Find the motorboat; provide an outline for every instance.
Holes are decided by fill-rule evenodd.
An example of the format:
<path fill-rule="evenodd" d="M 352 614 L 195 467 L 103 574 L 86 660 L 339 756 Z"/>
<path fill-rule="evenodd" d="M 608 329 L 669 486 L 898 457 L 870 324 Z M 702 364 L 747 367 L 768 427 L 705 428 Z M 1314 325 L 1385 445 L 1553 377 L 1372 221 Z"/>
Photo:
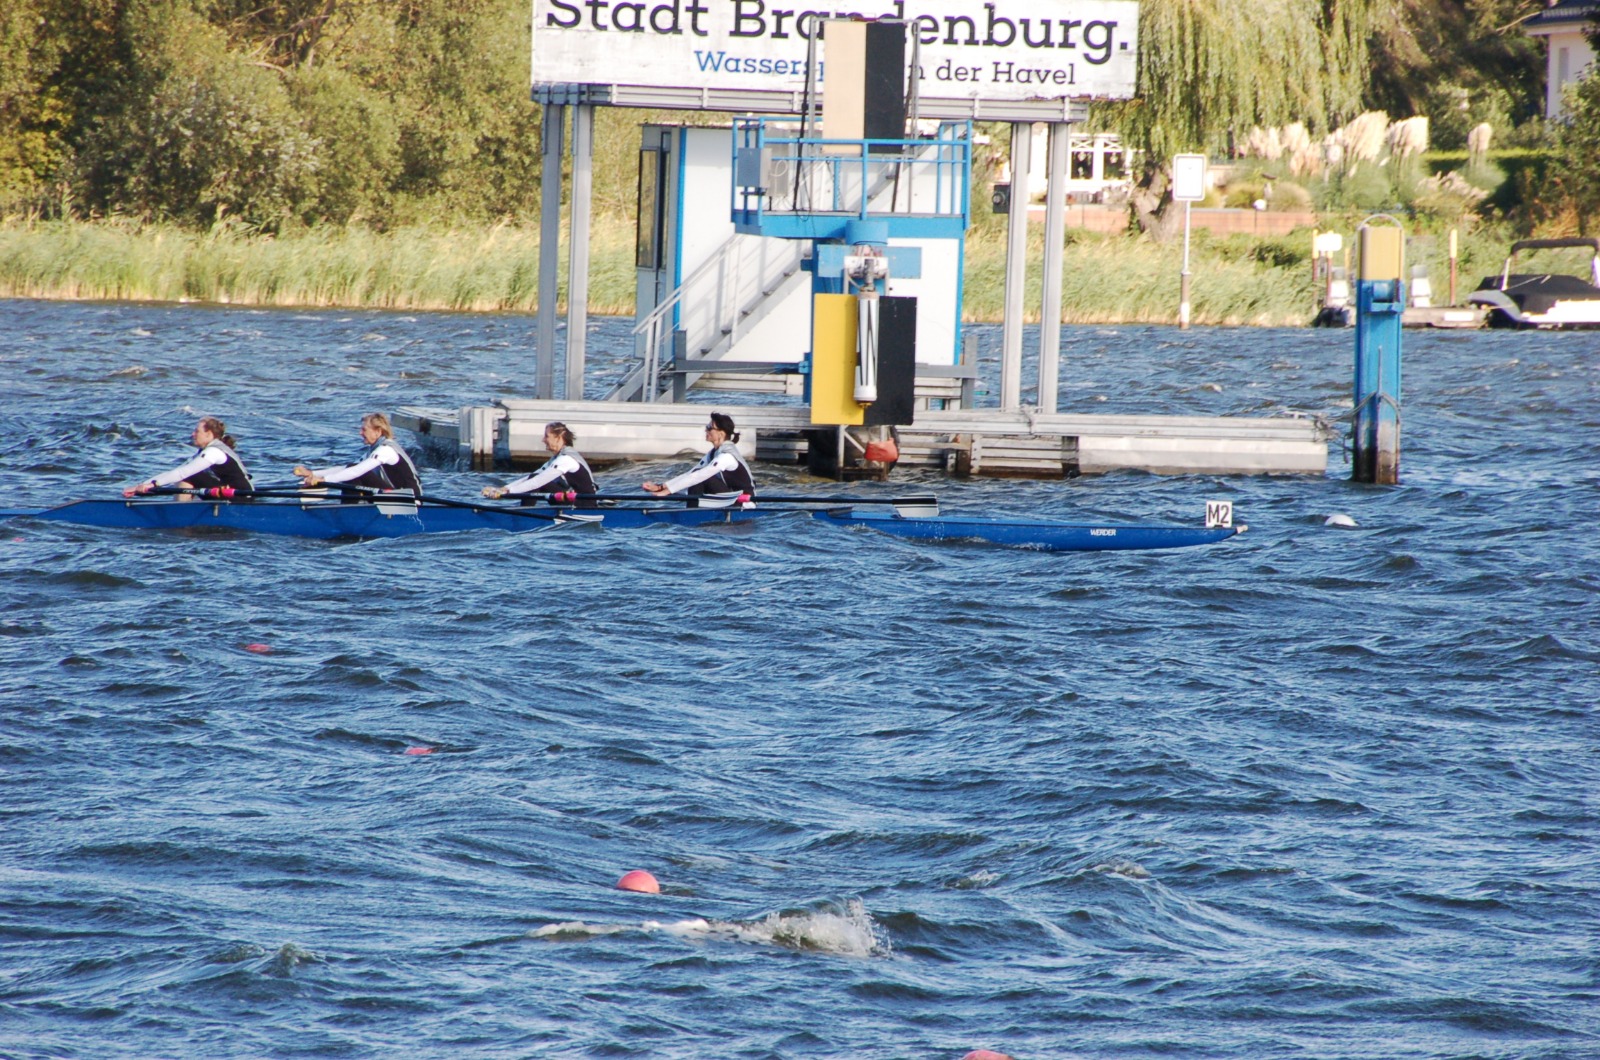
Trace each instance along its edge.
<path fill-rule="evenodd" d="M 1556 329 L 1600 328 L 1600 238 L 1526 239 L 1513 243 L 1501 274 L 1486 277 L 1467 300 L 1488 310 L 1490 327 Z M 1573 248 L 1589 250 L 1589 277 L 1551 272 L 1514 272 L 1513 268 L 1519 253 Z"/>

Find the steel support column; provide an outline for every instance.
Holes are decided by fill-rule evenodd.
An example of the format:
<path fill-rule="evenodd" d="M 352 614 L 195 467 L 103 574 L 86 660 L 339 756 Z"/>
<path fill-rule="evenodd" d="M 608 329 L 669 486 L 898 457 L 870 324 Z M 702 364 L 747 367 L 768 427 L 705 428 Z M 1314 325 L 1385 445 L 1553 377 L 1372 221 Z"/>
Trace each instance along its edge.
<path fill-rule="evenodd" d="M 593 146 L 594 106 L 578 105 L 573 108 L 572 139 L 572 186 L 570 202 L 568 287 L 565 348 L 566 364 L 564 396 L 568 400 L 581 400 L 584 396 L 589 268 L 591 202 L 593 182 Z"/>
<path fill-rule="evenodd" d="M 1061 342 L 1061 297 L 1063 265 L 1065 192 L 1071 125 L 1062 121 L 1050 124 L 1042 289 L 1038 370 L 1037 406 L 1042 413 L 1051 414 L 1057 412 L 1059 361 Z"/>
<path fill-rule="evenodd" d="M 536 339 L 536 364 L 535 399 L 554 399 L 557 316 L 559 289 L 559 253 L 561 222 L 562 163 L 565 111 L 565 105 L 545 104 L 541 120 L 541 140 L 542 154 L 538 299 Z"/>
<path fill-rule="evenodd" d="M 1012 411 L 1020 407 L 1020 391 L 1028 219 L 1031 134 L 1031 124 L 1014 122 L 1011 129 L 1010 177 L 1011 197 L 1008 218 L 1006 266 L 1005 275 L 1000 388 L 1000 407 Z"/>

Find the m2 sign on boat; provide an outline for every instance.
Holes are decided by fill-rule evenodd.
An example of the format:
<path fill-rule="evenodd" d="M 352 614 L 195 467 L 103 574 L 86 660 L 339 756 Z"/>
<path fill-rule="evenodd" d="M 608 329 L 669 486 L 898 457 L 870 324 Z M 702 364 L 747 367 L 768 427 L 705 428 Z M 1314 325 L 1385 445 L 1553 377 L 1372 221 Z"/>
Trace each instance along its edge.
<path fill-rule="evenodd" d="M 896 19 L 908 23 L 908 42 L 917 44 L 921 97 L 1002 100 L 1068 97 L 1110 99 L 1130 98 L 1135 89 L 1138 4 L 1127 0 L 996 0 L 979 4 L 966 0 L 841 0 L 812 6 L 773 0 L 533 0 L 533 83 L 538 84 L 620 84 L 667 88 L 765 90 L 796 90 L 804 87 L 807 44 L 824 20 L 855 17 Z"/>

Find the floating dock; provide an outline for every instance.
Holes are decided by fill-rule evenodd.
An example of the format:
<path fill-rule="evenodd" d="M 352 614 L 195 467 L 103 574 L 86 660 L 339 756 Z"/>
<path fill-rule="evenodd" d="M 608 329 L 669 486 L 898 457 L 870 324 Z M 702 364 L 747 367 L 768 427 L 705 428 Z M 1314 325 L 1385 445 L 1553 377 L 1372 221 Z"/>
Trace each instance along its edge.
<path fill-rule="evenodd" d="M 1404 309 L 1402 317 L 1402 326 L 1408 328 L 1476 329 L 1485 326 L 1487 313 L 1483 307 L 1474 305 L 1461 306 L 1410 306 Z"/>
<path fill-rule="evenodd" d="M 975 476 L 1051 478 L 1133 469 L 1162 474 L 1246 474 L 1325 475 L 1330 440 L 1338 435 L 1333 426 L 1315 419 L 1040 413 L 1030 409 L 918 410 L 913 424 L 896 428 L 901 467 Z M 585 457 L 594 463 L 698 459 L 704 449 L 703 425 L 710 406 L 700 404 L 504 399 L 492 405 L 447 409 L 403 407 L 395 411 L 395 425 L 411 432 L 437 457 L 484 469 L 495 465 L 521 467 L 541 464 L 550 454 L 541 448 L 544 424 L 559 420 L 574 429 Z M 746 455 L 766 463 L 839 467 L 839 449 L 849 442 L 835 427 L 812 425 L 806 406 L 716 405 L 736 421 Z"/>
<path fill-rule="evenodd" d="M 1131 42 L 1068 78 L 1074 94 L 1041 99 L 1032 87 L 996 82 L 948 98 L 910 73 L 932 61 L 901 19 L 821 18 L 824 28 L 783 53 L 787 81 L 759 80 L 745 87 L 659 84 L 644 95 L 587 79 L 626 68 L 632 76 L 695 67 L 670 34 L 652 43 L 684 56 L 658 67 L 655 58 L 619 64 L 612 46 L 599 68 L 536 57 L 533 96 L 542 108 L 541 257 L 532 395 L 448 409 L 402 408 L 394 418 L 440 458 L 475 468 L 543 463 L 543 427 L 554 420 L 570 425 L 590 463 L 697 460 L 704 452 L 708 403 L 690 400 L 691 391 L 733 390 L 748 404 L 715 403 L 736 421 L 744 457 L 842 479 L 883 478 L 893 467 L 969 475 L 1053 478 L 1131 469 L 1174 474 L 1326 474 L 1332 428 L 1316 419 L 1084 414 L 1058 413 L 1064 203 L 1076 124 L 1086 119 L 1090 98 L 1131 98 L 1136 70 Z M 633 347 L 603 400 L 562 400 L 592 393 L 586 369 L 588 247 L 594 160 L 594 106 L 639 105 L 741 114 L 725 127 L 653 121 L 640 125 Z M 1029 317 L 1027 209 L 1009 215 L 996 408 L 976 408 L 977 352 L 962 316 L 967 234 L 971 227 L 974 120 L 1011 122 L 1008 172 L 1020 188 L 1029 186 L 1036 122 L 1050 124 L 1041 141 L 1047 178 L 1034 407 L 1024 405 L 1024 325 Z M 557 314 L 563 201 L 570 209 L 566 330 L 558 345 Z M 572 110 L 571 195 L 563 194 L 565 113 Z"/>

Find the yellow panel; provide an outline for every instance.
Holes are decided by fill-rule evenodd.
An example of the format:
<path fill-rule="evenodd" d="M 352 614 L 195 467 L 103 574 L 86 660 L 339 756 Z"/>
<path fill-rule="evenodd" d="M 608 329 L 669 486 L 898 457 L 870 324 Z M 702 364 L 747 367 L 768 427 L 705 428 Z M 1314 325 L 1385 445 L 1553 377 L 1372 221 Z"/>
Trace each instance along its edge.
<path fill-rule="evenodd" d="M 865 407 L 854 400 L 858 310 L 856 296 L 844 294 L 815 294 L 813 309 L 811 396 L 811 423 L 818 425 L 861 425 L 864 421 Z"/>
<path fill-rule="evenodd" d="M 1404 230 L 1396 226 L 1384 226 L 1364 225 L 1359 230 L 1359 267 L 1358 278 L 1362 280 L 1398 280 L 1403 276 Z"/>

